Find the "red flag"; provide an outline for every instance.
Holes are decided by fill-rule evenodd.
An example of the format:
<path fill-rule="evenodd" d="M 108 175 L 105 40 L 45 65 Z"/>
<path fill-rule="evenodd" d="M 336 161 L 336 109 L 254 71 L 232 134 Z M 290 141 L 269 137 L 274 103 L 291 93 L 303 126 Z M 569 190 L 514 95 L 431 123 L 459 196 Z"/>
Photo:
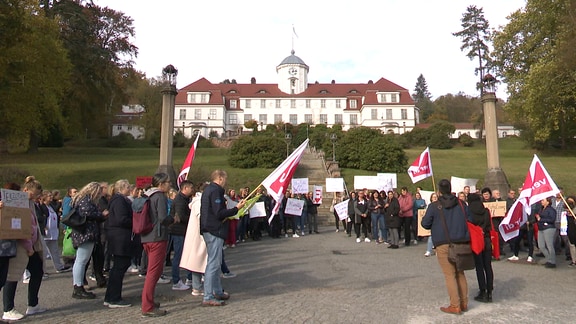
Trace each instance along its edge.
<path fill-rule="evenodd" d="M 184 162 L 181 170 L 178 177 L 177 182 L 178 187 L 180 187 L 180 184 L 185 180 L 186 180 L 193 161 L 195 156 L 195 152 L 196 150 L 199 137 L 199 132 L 193 144 L 190 149 L 186 158 Z"/>
<path fill-rule="evenodd" d="M 507 241 L 518 236 L 519 232 L 521 226 L 526 223 L 527 219 L 526 206 L 528 198 L 519 198 L 513 204 L 500 224 L 498 229 L 504 241 Z"/>
<path fill-rule="evenodd" d="M 551 196 L 555 196 L 560 191 L 546 170 L 541 162 L 535 154 L 534 158 L 529 171 L 532 175 L 532 182 L 530 200 L 530 205 L 531 205 L 543 199 Z"/>
<path fill-rule="evenodd" d="M 291 182 L 291 180 L 303 154 L 304 150 L 307 146 L 309 141 L 307 138 L 295 151 L 270 174 L 267 178 L 263 180 L 262 185 L 266 188 L 267 192 L 276 202 L 274 209 L 270 218 L 272 218 L 279 208 L 284 195 L 288 186 Z"/>
<path fill-rule="evenodd" d="M 421 154 L 412 164 L 408 169 L 408 173 L 413 183 L 415 183 L 433 175 L 431 161 L 430 157 L 429 148 L 427 147 Z"/>

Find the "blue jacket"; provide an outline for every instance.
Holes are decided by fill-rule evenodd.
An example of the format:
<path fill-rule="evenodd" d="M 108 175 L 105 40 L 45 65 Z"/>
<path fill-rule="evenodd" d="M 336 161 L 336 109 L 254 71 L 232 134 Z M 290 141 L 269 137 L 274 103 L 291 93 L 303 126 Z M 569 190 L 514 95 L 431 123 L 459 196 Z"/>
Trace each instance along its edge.
<path fill-rule="evenodd" d="M 443 209 L 451 243 L 465 243 L 470 241 L 470 238 L 466 221 L 469 219 L 468 206 L 453 195 L 449 194 L 447 195 L 442 195 L 437 202 L 431 203 L 428 207 L 426 213 L 421 222 L 422 227 L 426 229 L 431 229 L 432 239 L 435 247 L 449 243 L 448 237 L 446 233 L 439 207 Z"/>
<path fill-rule="evenodd" d="M 539 212 L 540 218 L 538 222 L 538 230 L 543 230 L 551 228 L 555 228 L 555 223 L 557 214 L 556 209 L 555 209 L 551 206 L 547 206 L 547 207 L 543 209 Z"/>
<path fill-rule="evenodd" d="M 205 189 L 201 196 L 200 229 L 201 233 L 207 232 L 215 236 L 225 239 L 227 238 L 228 230 L 228 222 L 226 218 L 236 215 L 238 211 L 237 206 L 227 210 L 226 201 L 224 195 L 225 191 L 221 186 L 213 182 L 211 182 Z"/>

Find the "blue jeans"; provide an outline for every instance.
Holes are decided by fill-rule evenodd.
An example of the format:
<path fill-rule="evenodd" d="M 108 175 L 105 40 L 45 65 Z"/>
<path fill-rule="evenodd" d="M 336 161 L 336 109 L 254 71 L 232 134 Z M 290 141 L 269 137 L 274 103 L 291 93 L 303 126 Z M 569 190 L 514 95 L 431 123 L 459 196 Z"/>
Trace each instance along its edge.
<path fill-rule="evenodd" d="M 177 284 L 180 280 L 180 267 L 179 267 L 182 255 L 183 248 L 184 242 L 184 236 L 171 235 L 171 240 L 173 245 L 174 253 L 172 260 L 172 278 L 173 284 Z M 190 272 L 186 270 L 187 279 L 192 279 Z"/>
<path fill-rule="evenodd" d="M 204 302 L 215 298 L 215 295 L 219 295 L 223 293 L 220 276 L 220 272 L 222 263 L 222 254 L 224 239 L 218 237 L 204 231 L 203 235 L 207 250 L 207 263 L 205 272 L 204 287 Z"/>
<path fill-rule="evenodd" d="M 387 234 L 384 221 L 384 215 L 382 214 L 373 213 L 371 214 L 372 228 L 372 238 L 375 240 L 379 238 L 379 237 L 385 241 L 387 240 Z M 380 236 L 378 236 L 378 227 L 380 230 Z"/>
<path fill-rule="evenodd" d="M 304 229 L 305 225 L 307 222 L 307 211 L 304 210 L 302 213 L 302 214 L 299 221 L 300 221 L 300 229 L 302 233 L 304 233 Z M 306 206 L 303 207 L 306 208 Z"/>
<path fill-rule="evenodd" d="M 202 279 L 202 274 L 197 272 L 191 272 L 192 282 L 192 288 L 196 290 L 203 290 L 203 287 L 201 279 Z"/>
<path fill-rule="evenodd" d="M 83 286 L 85 275 L 86 266 L 92 254 L 95 242 L 86 242 L 77 247 L 77 249 L 75 261 L 73 267 L 73 284 L 76 286 Z"/>
<path fill-rule="evenodd" d="M 427 252 L 428 252 L 432 253 L 433 248 L 433 244 L 432 237 L 430 236 L 428 237 L 427 246 Z"/>

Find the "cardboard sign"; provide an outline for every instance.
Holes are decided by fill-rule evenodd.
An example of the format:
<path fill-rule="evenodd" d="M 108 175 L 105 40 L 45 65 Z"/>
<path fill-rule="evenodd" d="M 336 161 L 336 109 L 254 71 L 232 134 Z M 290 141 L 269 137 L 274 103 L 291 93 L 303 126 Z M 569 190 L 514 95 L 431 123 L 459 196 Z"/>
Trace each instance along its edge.
<path fill-rule="evenodd" d="M 495 202 L 484 202 L 484 206 L 490 210 L 491 216 L 492 217 L 505 217 L 506 215 L 506 201 L 497 201 Z"/>
<path fill-rule="evenodd" d="M 319 205 L 322 204 L 323 194 L 322 190 L 322 186 L 319 186 L 315 185 L 314 187 L 313 196 L 312 198 L 313 204 Z"/>
<path fill-rule="evenodd" d="M 250 210 L 249 212 L 250 218 L 254 218 L 263 217 L 267 216 L 264 202 L 256 202 Z"/>
<path fill-rule="evenodd" d="M 347 219 L 348 215 L 348 207 L 349 199 L 346 200 L 335 205 L 334 204 L 334 209 L 336 212 L 340 220 L 344 220 Z"/>
<path fill-rule="evenodd" d="M 293 178 L 291 182 L 292 192 L 292 193 L 297 194 L 307 194 L 309 186 L 308 182 L 308 178 Z"/>
<path fill-rule="evenodd" d="M 418 212 L 418 236 L 430 236 L 431 234 L 431 230 L 424 229 L 421 225 L 421 222 L 426 212 L 426 209 L 419 209 Z"/>
<path fill-rule="evenodd" d="M 28 194 L 24 192 L 11 190 L 1 189 L 1 195 L 4 206 L 0 211 L 0 239 L 30 239 L 32 235 L 31 215 L 30 204 L 28 198 Z"/>
<path fill-rule="evenodd" d="M 137 177 L 136 178 L 136 187 L 139 188 L 145 189 L 152 185 L 152 176 L 139 176 Z"/>
<path fill-rule="evenodd" d="M 288 198 L 287 201 L 285 210 L 285 214 L 291 215 L 294 216 L 301 216 L 302 214 L 304 204 L 304 200 L 296 199 L 292 198 Z"/>
<path fill-rule="evenodd" d="M 326 178 L 326 192 L 344 192 L 344 179 L 342 178 Z"/>

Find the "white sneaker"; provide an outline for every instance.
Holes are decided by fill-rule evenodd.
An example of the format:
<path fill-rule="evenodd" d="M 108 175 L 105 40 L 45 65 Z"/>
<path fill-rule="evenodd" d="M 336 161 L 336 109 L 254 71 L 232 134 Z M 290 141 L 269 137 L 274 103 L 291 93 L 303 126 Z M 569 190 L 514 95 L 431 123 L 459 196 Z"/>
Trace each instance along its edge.
<path fill-rule="evenodd" d="M 334 232 L 338 233 L 339 231 L 339 229 L 335 229 L 337 230 Z"/>
<path fill-rule="evenodd" d="M 356 238 L 356 243 L 360 243 L 361 241 L 361 239 L 360 238 Z"/>
<path fill-rule="evenodd" d="M 235 278 L 236 276 L 237 275 L 231 272 L 227 272 L 229 273 L 224 273 L 220 276 L 223 278 Z"/>
<path fill-rule="evenodd" d="M 194 296 L 203 296 L 203 291 L 201 290 L 193 289 L 191 293 Z"/>
<path fill-rule="evenodd" d="M 17 321 L 23 318 L 24 316 L 14 309 L 11 310 L 3 313 L 2 319 L 4 320 L 11 321 Z"/>
<path fill-rule="evenodd" d="M 285 238 L 288 238 L 290 236 L 287 234 L 285 234 Z"/>
<path fill-rule="evenodd" d="M 527 261 L 527 262 L 532 263 L 534 261 L 532 257 L 530 256 L 528 256 Z"/>
<path fill-rule="evenodd" d="M 519 259 L 519 257 L 514 255 L 510 257 L 507 259 L 510 261 L 518 261 Z"/>
<path fill-rule="evenodd" d="M 302 236 L 306 235 L 305 234 L 302 230 L 301 235 Z"/>
<path fill-rule="evenodd" d="M 192 280 L 190 279 L 186 279 L 185 284 L 186 285 L 192 287 Z"/>
<path fill-rule="evenodd" d="M 295 234 L 292 235 L 293 238 L 296 238 L 301 237 L 299 235 L 295 233 Z"/>
<path fill-rule="evenodd" d="M 180 291 L 187 290 L 191 287 L 185 284 L 180 280 L 177 284 L 172 285 L 172 290 Z"/>
<path fill-rule="evenodd" d="M 426 251 L 424 255 L 426 257 L 430 257 L 431 256 L 431 252 L 430 251 Z"/>
<path fill-rule="evenodd" d="M 42 313 L 47 311 L 47 309 L 42 307 L 38 304 L 38 305 L 31 307 L 33 306 L 28 306 L 26 311 L 26 315 L 32 315 Z"/>
<path fill-rule="evenodd" d="M 27 278 L 23 278 L 22 282 L 25 284 L 28 284 L 30 279 L 29 277 Z"/>
<path fill-rule="evenodd" d="M 138 273 L 139 271 L 137 266 L 131 265 L 127 270 L 128 273 Z"/>
<path fill-rule="evenodd" d="M 370 239 L 366 237 L 364 240 L 364 242 L 369 243 L 372 241 Z"/>
<path fill-rule="evenodd" d="M 170 283 L 171 281 L 171 280 L 167 278 L 163 275 L 162 274 L 160 278 L 159 278 L 157 283 L 164 284 Z"/>
<path fill-rule="evenodd" d="M 413 240 L 412 243 L 414 245 L 418 245 L 418 240 Z"/>

